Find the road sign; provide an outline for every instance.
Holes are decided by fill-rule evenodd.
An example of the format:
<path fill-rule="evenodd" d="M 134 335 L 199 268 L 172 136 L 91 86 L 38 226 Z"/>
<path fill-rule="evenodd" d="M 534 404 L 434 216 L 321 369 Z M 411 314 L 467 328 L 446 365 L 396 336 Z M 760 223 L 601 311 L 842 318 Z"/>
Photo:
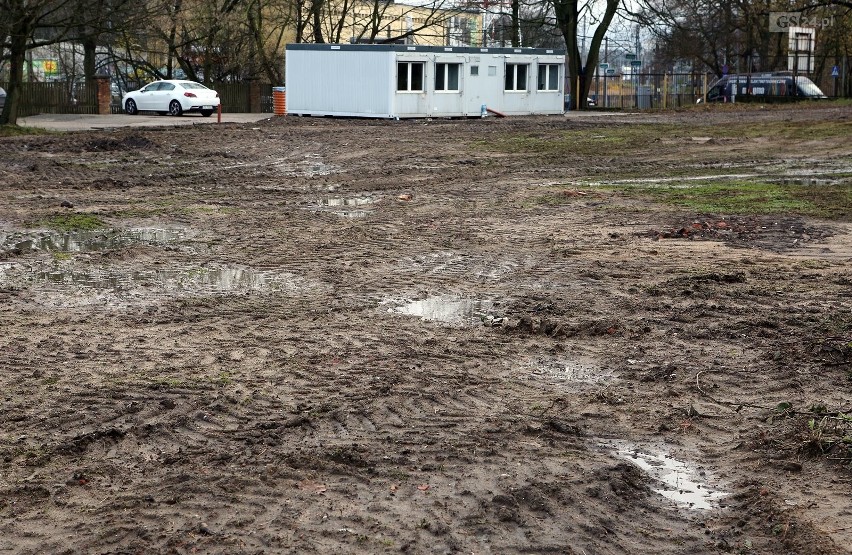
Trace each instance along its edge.
<path fill-rule="evenodd" d="M 637 68 L 642 66 L 642 61 L 640 60 L 632 60 L 630 63 L 631 67 L 633 68 Z"/>
<path fill-rule="evenodd" d="M 616 69 L 614 68 L 609 68 L 607 69 L 606 70 L 606 75 L 615 75 L 616 73 Z"/>
<path fill-rule="evenodd" d="M 599 66 L 601 70 L 604 70 L 608 69 L 609 65 L 608 63 L 600 63 Z"/>
<path fill-rule="evenodd" d="M 833 65 L 831 76 L 835 78 L 839 77 L 839 68 L 836 64 L 834 67 Z"/>
<path fill-rule="evenodd" d="M 633 61 L 636 60 L 637 56 L 636 54 L 632 53 L 628 53 L 626 54 L 625 55 L 625 60 L 629 61 Z"/>

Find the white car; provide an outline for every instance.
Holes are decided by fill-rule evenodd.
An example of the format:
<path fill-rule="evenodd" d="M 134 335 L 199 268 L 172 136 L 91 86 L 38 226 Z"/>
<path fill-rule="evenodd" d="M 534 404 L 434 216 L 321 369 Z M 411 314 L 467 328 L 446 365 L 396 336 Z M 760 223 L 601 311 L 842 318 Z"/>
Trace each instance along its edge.
<path fill-rule="evenodd" d="M 149 84 L 138 90 L 129 92 L 124 95 L 122 102 L 125 113 L 129 115 L 135 115 L 142 111 L 155 111 L 162 115 L 167 114 L 178 116 L 191 112 L 197 112 L 206 117 L 215 112 L 220 104 L 220 99 L 217 92 L 197 82 L 184 80 L 161 80 Z"/>

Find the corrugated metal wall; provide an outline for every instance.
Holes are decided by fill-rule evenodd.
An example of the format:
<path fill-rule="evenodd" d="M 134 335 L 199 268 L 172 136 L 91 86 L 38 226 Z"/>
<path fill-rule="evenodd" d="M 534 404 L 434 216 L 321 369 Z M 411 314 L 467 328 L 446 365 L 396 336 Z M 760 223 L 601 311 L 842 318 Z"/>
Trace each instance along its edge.
<path fill-rule="evenodd" d="M 288 53 L 286 66 L 287 110 L 289 114 L 346 115 L 374 115 L 378 117 L 390 117 L 392 113 L 391 95 L 394 89 L 395 75 L 394 53 L 389 51 L 366 52 L 362 51 L 310 50 L 295 50 Z"/>
<path fill-rule="evenodd" d="M 563 111 L 563 94 L 564 55 L 553 50 L 535 49 L 483 49 L 440 47 L 369 45 L 313 45 L 299 44 L 288 47 L 286 68 L 287 110 L 289 114 L 376 117 L 448 117 L 480 115 L 482 105 L 510 114 L 557 114 Z M 422 63 L 423 89 L 414 91 L 396 90 L 398 63 Z M 435 78 L 438 64 L 460 64 L 458 91 L 436 90 Z M 557 66 L 557 90 L 537 90 L 536 77 L 539 64 Z M 504 78 L 507 64 L 523 65 L 525 70 L 523 80 L 510 90 L 504 90 Z M 471 66 L 477 66 L 477 72 L 471 71 Z"/>

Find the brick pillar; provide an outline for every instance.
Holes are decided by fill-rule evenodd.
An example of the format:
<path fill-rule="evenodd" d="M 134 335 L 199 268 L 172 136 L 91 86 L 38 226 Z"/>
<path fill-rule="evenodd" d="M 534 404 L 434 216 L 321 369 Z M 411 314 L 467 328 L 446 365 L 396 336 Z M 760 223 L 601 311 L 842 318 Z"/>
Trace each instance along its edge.
<path fill-rule="evenodd" d="M 100 115 L 107 115 L 111 113 L 111 98 L 110 77 L 107 75 L 96 75 L 94 78 L 94 82 L 96 87 L 97 107 L 97 113 Z"/>

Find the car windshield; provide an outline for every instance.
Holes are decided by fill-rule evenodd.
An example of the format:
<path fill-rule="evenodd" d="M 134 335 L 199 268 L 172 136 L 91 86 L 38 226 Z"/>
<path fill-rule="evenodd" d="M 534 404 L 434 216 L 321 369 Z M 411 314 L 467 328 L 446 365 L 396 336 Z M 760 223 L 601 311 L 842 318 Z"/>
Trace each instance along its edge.
<path fill-rule="evenodd" d="M 803 77 L 798 77 L 797 82 L 800 90 L 807 96 L 824 96 L 823 92 L 819 89 L 820 88 L 807 78 Z"/>
<path fill-rule="evenodd" d="M 198 83 L 190 82 L 184 82 L 186 83 L 181 83 L 181 86 L 186 89 L 208 89 L 205 86 Z"/>

